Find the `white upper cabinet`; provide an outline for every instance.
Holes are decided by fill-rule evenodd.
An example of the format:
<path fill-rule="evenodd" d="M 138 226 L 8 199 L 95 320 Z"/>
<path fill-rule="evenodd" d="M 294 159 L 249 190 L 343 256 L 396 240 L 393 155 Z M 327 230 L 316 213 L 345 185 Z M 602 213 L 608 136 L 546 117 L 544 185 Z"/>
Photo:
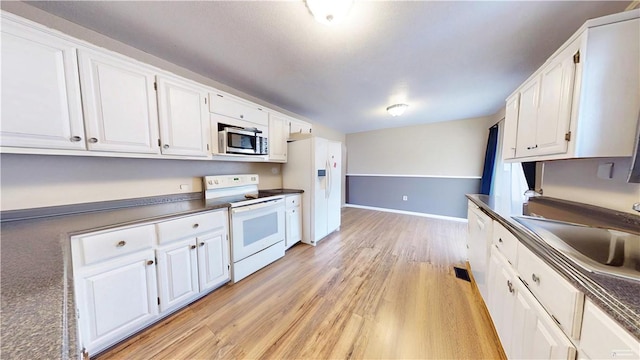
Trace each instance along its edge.
<path fill-rule="evenodd" d="M 640 16 L 640 8 L 588 21 L 535 73 L 507 99 L 507 103 L 503 155 L 504 159 L 514 158 L 511 150 L 515 138 L 515 158 L 530 161 L 591 157 L 624 157 L 633 155 L 640 102 Z"/>
<path fill-rule="evenodd" d="M 198 156 L 206 157 L 209 151 L 208 146 L 209 131 L 208 129 L 207 90 L 197 85 L 179 78 L 162 75 L 157 77 L 157 84 L 161 147 L 162 154 L 175 155 Z"/>
<path fill-rule="evenodd" d="M 289 137 L 301 134 L 312 134 L 312 125 L 309 123 L 299 120 L 295 119 L 291 119 L 289 122 Z"/>
<path fill-rule="evenodd" d="M 268 114 L 259 105 L 248 102 L 234 96 L 220 92 L 210 93 L 210 112 L 218 114 L 235 119 L 242 120 L 261 125 L 266 126 L 268 125 Z"/>
<path fill-rule="evenodd" d="M 277 162 L 286 162 L 287 159 L 288 120 L 284 117 L 274 113 L 269 113 L 269 136 L 268 138 L 269 160 Z"/>
<path fill-rule="evenodd" d="M 142 153 L 159 153 L 158 140 L 158 122 L 156 96 L 154 88 L 155 72 L 151 69 L 130 60 L 125 60 L 118 57 L 86 49 L 79 49 L 80 76 L 88 146 L 89 150 Z"/>
<path fill-rule="evenodd" d="M 519 106 L 520 94 L 518 92 L 507 100 L 507 104 L 505 116 L 502 155 L 504 159 L 510 159 L 516 157 L 516 142 L 519 113 Z"/>
<path fill-rule="evenodd" d="M 85 150 L 84 131 L 75 45 L 48 33 L 35 31 L 28 25 L 19 23 L 18 19 L 3 13 L 1 45 L 2 60 L 1 69 L 2 77 L 1 86 L 2 90 L 1 107 L 2 128 L 0 134 L 1 146 L 35 148 L 72 149 Z"/>
<path fill-rule="evenodd" d="M 569 47 L 545 66 L 539 74 L 527 82 L 516 96 L 519 94 L 520 98 L 516 147 L 516 157 L 522 157 L 563 153 L 567 152 L 569 126 L 571 115 L 572 95 L 577 57 L 580 42 L 576 40 Z M 511 103 L 507 111 L 512 112 L 516 111 Z M 513 144 L 513 138 L 507 138 L 506 143 Z"/>

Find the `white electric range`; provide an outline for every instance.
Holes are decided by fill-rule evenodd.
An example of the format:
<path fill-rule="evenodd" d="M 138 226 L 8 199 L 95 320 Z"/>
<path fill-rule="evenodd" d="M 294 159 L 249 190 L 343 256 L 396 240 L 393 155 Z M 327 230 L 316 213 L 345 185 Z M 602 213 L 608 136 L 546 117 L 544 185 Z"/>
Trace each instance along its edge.
<path fill-rule="evenodd" d="M 203 178 L 203 189 L 206 200 L 219 200 L 231 203 L 229 216 L 230 226 L 231 252 L 232 266 L 231 270 L 232 282 L 237 282 L 285 255 L 285 205 L 284 196 L 260 196 L 258 189 L 259 177 L 256 173 L 237 175 L 207 176 Z"/>

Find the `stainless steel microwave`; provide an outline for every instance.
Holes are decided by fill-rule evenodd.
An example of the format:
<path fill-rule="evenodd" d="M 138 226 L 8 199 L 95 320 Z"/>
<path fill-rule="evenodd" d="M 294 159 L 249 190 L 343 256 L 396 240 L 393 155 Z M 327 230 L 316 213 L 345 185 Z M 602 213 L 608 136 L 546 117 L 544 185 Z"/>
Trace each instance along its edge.
<path fill-rule="evenodd" d="M 257 155 L 268 155 L 268 141 L 267 137 L 260 136 L 261 131 L 256 129 L 246 128 L 227 127 L 220 131 L 219 132 L 219 150 L 221 153 L 232 154 Z"/>

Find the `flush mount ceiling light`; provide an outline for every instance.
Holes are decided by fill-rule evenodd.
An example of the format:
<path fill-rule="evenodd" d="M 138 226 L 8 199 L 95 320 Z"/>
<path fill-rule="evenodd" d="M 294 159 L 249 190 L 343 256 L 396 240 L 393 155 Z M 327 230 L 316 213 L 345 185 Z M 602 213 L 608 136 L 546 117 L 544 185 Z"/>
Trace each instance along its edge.
<path fill-rule="evenodd" d="M 321 23 L 327 25 L 332 25 L 341 21 L 348 13 L 353 3 L 353 0 L 305 0 L 307 7 L 316 20 Z"/>
<path fill-rule="evenodd" d="M 398 116 L 402 115 L 408 107 L 408 105 L 406 104 L 393 104 L 395 105 L 388 106 L 386 109 L 389 113 L 390 114 L 395 117 Z"/>

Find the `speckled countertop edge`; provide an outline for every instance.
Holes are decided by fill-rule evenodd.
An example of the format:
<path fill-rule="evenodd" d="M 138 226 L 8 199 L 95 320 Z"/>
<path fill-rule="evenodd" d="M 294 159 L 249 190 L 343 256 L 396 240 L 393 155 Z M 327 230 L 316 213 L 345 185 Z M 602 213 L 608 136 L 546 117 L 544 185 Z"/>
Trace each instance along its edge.
<path fill-rule="evenodd" d="M 492 206 L 493 202 L 489 196 L 468 194 L 467 198 L 486 212 L 490 216 L 510 231 L 529 249 L 537 255 L 546 263 L 554 268 L 561 275 L 568 280 L 598 306 L 632 334 L 636 339 L 640 340 L 640 283 L 616 277 L 586 272 L 575 265 L 564 255 L 542 242 L 536 239 L 535 235 L 529 230 L 511 218 L 511 214 L 504 214 Z"/>

